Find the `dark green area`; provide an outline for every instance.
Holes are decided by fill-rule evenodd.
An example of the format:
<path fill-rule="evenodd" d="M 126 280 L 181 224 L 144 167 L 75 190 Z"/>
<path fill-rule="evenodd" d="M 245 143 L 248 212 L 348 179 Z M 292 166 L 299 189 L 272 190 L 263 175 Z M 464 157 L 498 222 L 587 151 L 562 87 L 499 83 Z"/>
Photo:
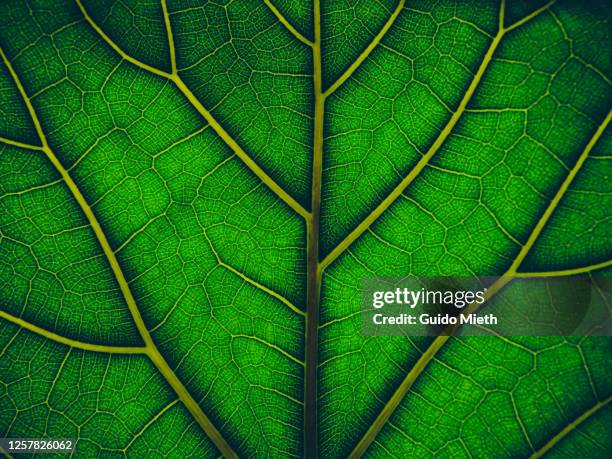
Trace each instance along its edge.
<path fill-rule="evenodd" d="M 359 329 L 361 279 L 371 276 L 502 275 L 510 268 L 586 148 L 588 155 L 518 269 L 523 272 L 561 271 L 600 266 L 612 258 L 612 135 L 598 128 L 610 121 L 612 62 L 609 1 L 507 2 L 503 26 L 509 28 L 488 62 L 485 56 L 499 29 L 499 2 L 409 0 L 377 46 L 325 102 L 320 242 L 321 260 L 348 236 L 417 167 L 415 178 L 357 239 L 326 267 L 322 277 L 318 355 L 318 445 L 303 445 L 307 238 L 305 221 L 250 170 L 172 80 L 147 69 L 172 72 L 171 51 L 175 49 L 177 73 L 201 104 L 248 156 L 305 209 L 310 210 L 312 190 L 314 103 L 312 48 L 295 37 L 263 1 L 167 1 L 167 17 L 173 32 L 170 46 L 162 3 L 151 0 L 83 1 L 83 7 L 106 36 L 101 36 L 72 1 L 10 0 L 0 6 L 0 47 L 9 64 L 0 59 L 0 313 L 0 399 L 0 437 L 75 437 L 80 457 L 217 457 L 219 451 L 151 360 L 144 354 L 114 354 L 112 348 L 144 345 L 112 265 L 83 208 L 41 145 L 41 134 L 97 218 L 159 353 L 233 450 L 240 456 L 298 457 L 314 448 L 320 457 L 345 457 L 353 450 L 432 341 L 428 338 L 364 337 Z M 425 368 L 368 447 L 367 457 L 528 457 L 553 440 L 552 456 L 607 457 L 612 446 L 612 338 L 493 338 L 451 338 Z M 327 1 L 321 5 L 322 90 L 327 90 L 358 58 L 395 11 L 397 0 Z M 315 40 L 314 4 L 303 0 L 271 1 L 306 40 Z M 107 347 L 111 352 L 95 352 L 59 343 L 53 336 Z M 484 60 L 486 67 L 467 104 L 461 105 Z M 436 152 L 422 169 L 418 162 L 433 147 Z M 20 91 L 20 84 L 38 119 L 34 120 Z M 445 128 L 457 110 L 461 115 L 450 131 Z M 131 57 L 125 60 L 109 42 Z"/>

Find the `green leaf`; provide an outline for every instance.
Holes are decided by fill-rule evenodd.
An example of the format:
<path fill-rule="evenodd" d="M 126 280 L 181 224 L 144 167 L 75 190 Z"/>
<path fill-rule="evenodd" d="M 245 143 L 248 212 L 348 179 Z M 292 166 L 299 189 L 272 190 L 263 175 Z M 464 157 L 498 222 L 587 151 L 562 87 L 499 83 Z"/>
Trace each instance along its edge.
<path fill-rule="evenodd" d="M 77 438 L 77 456 L 184 457 L 188 456 L 431 457 L 606 456 L 612 443 L 612 340 L 604 337 L 529 337 L 415 338 L 361 336 L 359 315 L 361 279 L 373 276 L 501 275 L 489 291 L 500 299 L 513 276 L 609 274 L 612 261 L 612 187 L 610 2 L 397 0 L 263 1 L 77 0 L 64 2 L 11 0 L 3 4 L 0 27 L 0 437 Z"/>

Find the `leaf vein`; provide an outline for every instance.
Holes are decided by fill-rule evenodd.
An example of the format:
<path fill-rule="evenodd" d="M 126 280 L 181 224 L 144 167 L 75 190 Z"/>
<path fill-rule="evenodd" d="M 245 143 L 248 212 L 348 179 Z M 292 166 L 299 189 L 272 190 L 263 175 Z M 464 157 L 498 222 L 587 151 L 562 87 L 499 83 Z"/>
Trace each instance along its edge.
<path fill-rule="evenodd" d="M 579 171 L 585 162 L 590 152 L 605 130 L 612 118 L 612 111 L 610 111 L 589 141 L 575 164 L 535 226 L 527 241 L 506 272 L 495 282 L 489 287 L 485 295 L 485 303 L 510 282 L 516 275 L 518 269 L 544 228 Z M 449 339 L 456 327 L 451 327 L 448 334 L 438 336 L 421 356 L 413 367 L 408 373 L 370 427 L 354 448 L 350 457 L 355 458 L 361 457 L 389 419 L 413 385 L 439 351 Z M 473 313 L 481 306 L 474 303 L 463 310 L 465 315 Z"/>
<path fill-rule="evenodd" d="M 125 60 L 144 70 L 169 80 L 174 84 L 226 144 L 263 183 L 293 210 L 305 219 L 310 213 L 292 197 L 249 156 L 229 133 L 225 130 L 211 113 L 203 105 L 182 80 L 176 68 L 176 58 L 174 56 L 173 69 L 171 73 L 158 69 L 136 59 L 125 52 L 104 32 L 88 13 L 80 0 L 76 0 L 78 6 L 86 20 L 106 43 Z M 167 11 L 164 7 L 164 19 L 168 32 L 169 41 L 172 37 L 171 26 Z M 172 57 L 175 51 L 170 51 Z M 175 50 L 173 45 L 170 50 Z"/>
<path fill-rule="evenodd" d="M 146 348 L 133 346 L 117 346 L 96 344 L 84 342 L 66 337 L 38 326 L 21 318 L 15 316 L 5 311 L 0 310 L 0 318 L 19 326 L 33 333 L 58 343 L 74 348 L 94 352 L 114 354 L 146 354 Z"/>
<path fill-rule="evenodd" d="M 189 392 L 175 374 L 157 348 L 143 320 L 132 293 L 121 267 L 96 216 L 75 182 L 50 147 L 35 109 L 10 61 L 1 47 L 0 54 L 25 103 L 42 144 L 42 150 L 64 180 L 88 221 L 100 245 L 109 264 L 137 328 L 145 344 L 146 353 L 168 383 L 174 390 L 191 413 L 218 448 L 229 457 L 235 457 L 236 454 L 205 414 Z"/>
<path fill-rule="evenodd" d="M 286 18 L 276 7 L 270 0 L 264 0 L 264 2 L 271 11 L 277 18 L 282 25 L 296 38 L 303 43 L 311 47 L 315 44 L 299 32 Z"/>
<path fill-rule="evenodd" d="M 595 405 L 587 410 L 577 418 L 556 434 L 541 448 L 532 455 L 530 459 L 535 459 L 543 457 L 546 454 L 555 446 L 568 435 L 586 421 L 592 416 L 605 407 L 612 401 L 612 395 L 602 401 L 597 402 Z"/>
<path fill-rule="evenodd" d="M 432 145 L 415 166 L 406 176 L 377 207 L 354 228 L 320 263 L 323 270 L 340 255 L 374 223 L 401 195 L 406 188 L 419 176 L 421 172 L 429 163 L 432 158 L 440 149 L 466 110 L 468 105 L 488 67 L 499 44 L 507 32 L 533 19 L 552 5 L 556 0 L 552 1 L 509 28 L 503 28 L 505 5 L 504 0 L 502 0 L 500 10 L 500 26 L 497 33 L 492 40 L 476 73 L 456 110 Z"/>
<path fill-rule="evenodd" d="M 400 0 L 395 9 L 378 33 L 358 57 L 342 74 L 329 88 L 327 88 L 323 94 L 324 97 L 327 97 L 335 92 L 344 82 L 350 78 L 353 74 L 370 55 L 394 24 L 405 4 L 405 0 Z"/>

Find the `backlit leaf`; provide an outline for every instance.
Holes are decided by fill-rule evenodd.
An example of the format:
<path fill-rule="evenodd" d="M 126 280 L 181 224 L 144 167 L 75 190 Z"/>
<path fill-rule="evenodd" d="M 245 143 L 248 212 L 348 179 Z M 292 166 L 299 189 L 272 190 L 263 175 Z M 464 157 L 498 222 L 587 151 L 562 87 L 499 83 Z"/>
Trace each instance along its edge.
<path fill-rule="evenodd" d="M 374 276 L 503 276 L 492 289 L 499 296 L 512 275 L 609 273 L 612 256 L 612 181 L 610 3 L 602 1 L 311 0 L 215 1 L 135 0 L 8 0 L 0 11 L 0 437 L 77 438 L 77 457 L 297 456 L 444 457 L 607 456 L 612 445 L 612 342 L 609 338 L 513 337 L 430 338 L 370 337 L 360 335 L 360 290 L 362 279 Z"/>

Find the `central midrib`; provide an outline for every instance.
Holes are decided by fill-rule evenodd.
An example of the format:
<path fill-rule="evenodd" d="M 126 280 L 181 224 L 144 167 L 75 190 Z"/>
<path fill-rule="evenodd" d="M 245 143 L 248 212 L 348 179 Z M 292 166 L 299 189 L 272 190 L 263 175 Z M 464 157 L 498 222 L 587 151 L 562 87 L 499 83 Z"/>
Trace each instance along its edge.
<path fill-rule="evenodd" d="M 314 111 L 313 134 L 313 156 L 311 202 L 311 212 L 307 218 L 307 300 L 306 323 L 305 387 L 304 414 L 304 448 L 305 458 L 317 458 L 317 441 L 318 437 L 317 428 L 317 377 L 318 355 L 318 332 L 321 272 L 319 261 L 319 231 L 321 199 L 324 109 L 325 98 L 322 88 L 321 37 L 320 8 L 320 0 L 314 0 L 314 41 L 312 46 L 313 60 Z"/>
<path fill-rule="evenodd" d="M 405 0 L 400 0 L 392 13 L 370 43 L 350 66 L 324 92 L 323 87 L 321 41 L 321 9 L 320 0 L 314 0 L 313 8 L 314 30 L 314 41 L 311 42 L 300 35 L 274 7 L 273 12 L 292 34 L 312 48 L 313 64 L 314 117 L 313 122 L 313 155 L 311 201 L 311 212 L 304 214 L 307 230 L 307 293 L 304 398 L 304 455 L 308 458 L 316 458 L 318 454 L 318 411 L 317 406 L 318 384 L 317 370 L 318 366 L 318 340 L 319 318 L 322 273 L 328 263 L 319 259 L 321 197 L 322 185 L 324 109 L 326 98 L 336 91 L 356 70 L 370 54 L 390 29 L 405 5 Z"/>

